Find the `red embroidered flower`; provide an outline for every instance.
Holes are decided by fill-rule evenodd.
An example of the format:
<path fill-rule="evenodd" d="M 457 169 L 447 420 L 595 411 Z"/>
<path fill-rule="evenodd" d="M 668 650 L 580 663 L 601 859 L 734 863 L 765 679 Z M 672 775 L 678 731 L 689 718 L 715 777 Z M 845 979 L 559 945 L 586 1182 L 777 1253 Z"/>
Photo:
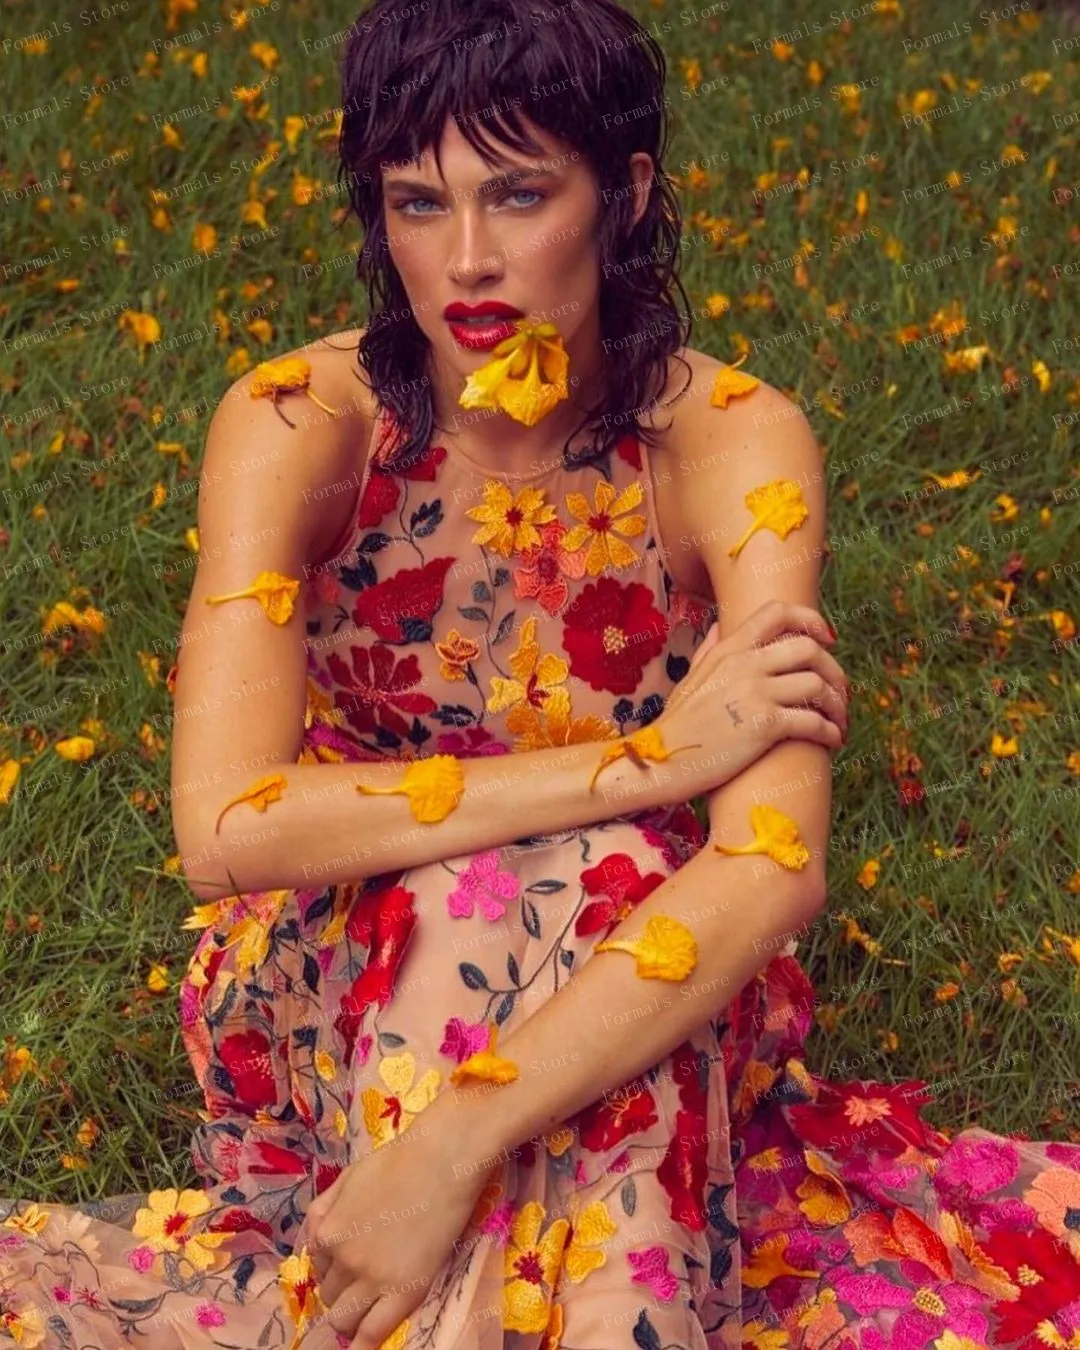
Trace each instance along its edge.
<path fill-rule="evenodd" d="M 411 687 L 423 681 L 416 654 L 398 660 L 389 648 L 377 642 L 371 648 L 351 646 L 352 670 L 337 652 L 328 654 L 327 665 L 339 687 L 335 694 L 335 705 L 343 711 L 350 724 L 361 734 L 374 734 L 379 726 L 403 739 L 408 733 L 411 725 L 399 713 L 418 715 L 430 713 L 437 707 L 436 701 L 426 694 L 407 692 Z"/>
<path fill-rule="evenodd" d="M 646 665 L 664 651 L 668 628 L 665 616 L 655 607 L 653 590 L 637 581 L 623 585 L 610 576 L 600 576 L 596 582 L 585 586 L 566 612 L 562 645 L 569 655 L 571 675 L 586 682 L 594 689 L 624 695 L 633 694 L 639 686 Z"/>
<path fill-rule="evenodd" d="M 1043 1229 L 1038 1228 L 1021 1236 L 1009 1230 L 997 1230 L 979 1244 L 994 1263 L 1004 1269 L 1019 1291 L 1018 1298 L 998 1301 L 991 1310 L 998 1319 L 994 1339 L 1001 1344 L 1016 1344 L 1019 1350 L 1040 1350 L 1053 1342 L 1034 1334 L 1040 1323 L 1053 1320 L 1080 1299 L 1080 1266 L 1067 1249 Z"/>
<path fill-rule="evenodd" d="M 235 1088 L 235 1100 L 252 1112 L 275 1105 L 276 1100 L 275 1082 L 271 1068 L 270 1043 L 265 1034 L 254 1028 L 222 1037 L 218 1047 L 218 1055 Z"/>
<path fill-rule="evenodd" d="M 357 897 L 350 909 L 345 928 L 346 936 L 353 942 L 367 946 L 369 950 L 365 968 L 354 978 L 350 991 L 342 999 L 342 1009 L 359 1017 L 373 1002 L 384 1008 L 391 1001 L 396 974 L 416 921 L 414 907 L 415 893 L 400 886 L 394 885 L 373 896 L 370 892 Z"/>
<path fill-rule="evenodd" d="M 670 1215 L 673 1220 L 695 1232 L 703 1231 L 706 1225 L 705 1188 L 708 1174 L 706 1116 L 695 1111 L 680 1110 L 676 1113 L 675 1133 L 657 1170 L 657 1177 L 671 1201 Z"/>
<path fill-rule="evenodd" d="M 593 1152 L 603 1152 L 615 1146 L 631 1135 L 642 1132 L 656 1123 L 658 1119 L 655 1102 L 641 1078 L 637 1077 L 624 1086 L 607 1092 L 599 1099 L 578 1113 L 575 1123 L 581 1146 Z M 567 1121 L 568 1127 L 575 1128 Z"/>
<path fill-rule="evenodd" d="M 426 642 L 432 637 L 434 616 L 442 606 L 446 573 L 455 560 L 452 556 L 434 558 L 419 568 L 402 568 L 391 577 L 366 588 L 357 595 L 352 616 L 358 628 L 368 628 L 380 638 L 395 644 Z"/>
<path fill-rule="evenodd" d="M 846 1154 L 857 1147 L 897 1155 L 911 1145 L 929 1151 L 932 1141 L 917 1109 L 931 1100 L 921 1079 L 894 1085 L 872 1082 L 858 1082 L 836 1085 L 821 1080 L 815 1103 L 789 1107 L 789 1115 L 803 1142 L 820 1149 L 837 1149 Z"/>
<path fill-rule="evenodd" d="M 218 1216 L 208 1226 L 211 1232 L 235 1232 L 254 1231 L 271 1238 L 273 1237 L 273 1228 L 265 1220 L 259 1219 L 251 1209 L 235 1207 L 227 1210 Z M 253 1173 L 260 1169 L 252 1168 Z"/>
<path fill-rule="evenodd" d="M 581 871 L 580 880 L 587 894 L 592 895 L 602 894 L 605 898 L 584 906 L 575 923 L 575 935 L 584 937 L 606 928 L 605 937 L 666 879 L 662 873 L 652 872 L 643 877 L 630 855 L 620 852 L 605 857 L 597 865 Z"/>
<path fill-rule="evenodd" d="M 412 457 L 407 464 L 388 472 L 376 459 L 357 514 L 356 525 L 360 528 L 370 528 L 376 526 L 389 514 L 397 509 L 401 494 L 397 479 L 402 478 L 410 481 L 431 482 L 435 479 L 439 466 L 446 457 L 447 452 L 444 447 L 428 445 L 422 452 Z"/>

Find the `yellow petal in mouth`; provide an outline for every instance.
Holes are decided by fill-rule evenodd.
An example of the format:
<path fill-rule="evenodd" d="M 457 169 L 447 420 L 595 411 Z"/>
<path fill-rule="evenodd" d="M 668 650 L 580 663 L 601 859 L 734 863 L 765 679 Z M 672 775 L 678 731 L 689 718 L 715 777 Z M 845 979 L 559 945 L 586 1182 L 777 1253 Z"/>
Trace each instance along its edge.
<path fill-rule="evenodd" d="M 459 760 L 454 755 L 438 754 L 413 763 L 406 771 L 400 783 L 394 787 L 380 788 L 363 784 L 356 784 L 357 791 L 371 795 L 405 794 L 415 819 L 422 823 L 438 823 L 447 817 L 459 804 L 465 789 L 464 774 Z"/>
<path fill-rule="evenodd" d="M 569 359 L 556 326 L 549 322 L 534 324 L 527 318 L 514 321 L 518 332 L 496 345 L 487 363 L 470 376 L 459 398 L 459 405 L 466 409 L 499 409 L 525 426 L 534 426 L 568 395 L 567 375 Z"/>
<path fill-rule="evenodd" d="M 236 599 L 253 598 L 258 601 L 269 619 L 278 626 L 283 626 L 292 617 L 296 597 L 299 591 L 300 581 L 272 571 L 263 571 L 258 574 L 251 586 L 241 591 L 213 597 L 207 597 L 206 604 L 216 604 Z"/>
<path fill-rule="evenodd" d="M 729 551 L 729 557 L 736 557 L 753 534 L 764 527 L 770 529 L 783 540 L 792 531 L 805 522 L 809 515 L 809 510 L 802 496 L 801 487 L 796 480 L 778 479 L 754 488 L 745 495 L 745 504 L 755 517 L 754 521 L 742 537 Z"/>
<path fill-rule="evenodd" d="M 801 870 L 810 859 L 810 854 L 799 837 L 797 823 L 789 817 L 772 807 L 761 805 L 752 808 L 750 814 L 754 838 L 751 844 L 738 846 L 717 844 L 712 845 L 715 851 L 729 856 L 763 854 L 790 870 Z"/>
<path fill-rule="evenodd" d="M 684 981 L 696 966 L 698 950 L 694 935 L 688 927 L 677 919 L 663 915 L 652 915 L 640 935 L 631 939 L 609 939 L 596 945 L 593 952 L 620 950 L 635 955 L 637 975 L 642 978 L 660 978 L 673 981 Z"/>

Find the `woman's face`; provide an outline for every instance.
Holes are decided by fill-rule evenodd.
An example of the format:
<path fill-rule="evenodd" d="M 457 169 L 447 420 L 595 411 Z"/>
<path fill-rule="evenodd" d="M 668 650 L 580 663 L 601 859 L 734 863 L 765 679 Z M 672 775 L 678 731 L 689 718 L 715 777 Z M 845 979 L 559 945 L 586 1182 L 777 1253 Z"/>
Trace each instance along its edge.
<path fill-rule="evenodd" d="M 473 308 L 491 300 L 505 303 L 537 322 L 554 322 L 570 355 L 597 341 L 600 273 L 596 234 L 602 204 L 596 178 L 581 154 L 530 123 L 528 129 L 544 149 L 531 157 L 500 147 L 503 159 L 493 167 L 472 149 L 453 120 L 447 120 L 441 152 L 445 181 L 440 180 L 430 148 L 417 165 L 385 164 L 382 171 L 383 198 L 390 256 L 398 271 L 417 322 L 432 347 L 437 368 L 466 376 L 489 360 L 492 348 L 513 330 L 452 328 L 443 310 L 456 301 Z M 636 169 L 648 178 L 653 166 L 646 154 Z M 645 192 L 636 194 L 644 210 Z"/>

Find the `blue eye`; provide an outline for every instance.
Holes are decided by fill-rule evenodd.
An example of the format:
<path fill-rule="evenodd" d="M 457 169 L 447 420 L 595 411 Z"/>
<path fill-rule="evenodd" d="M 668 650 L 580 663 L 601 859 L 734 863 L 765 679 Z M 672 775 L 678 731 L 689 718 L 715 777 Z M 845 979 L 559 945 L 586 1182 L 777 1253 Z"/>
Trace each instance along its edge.
<path fill-rule="evenodd" d="M 529 189 L 519 189 L 507 195 L 510 197 L 519 196 L 523 194 L 531 196 L 537 200 L 524 204 L 527 206 L 535 205 L 539 201 L 544 199 L 543 194 L 535 190 Z"/>
<path fill-rule="evenodd" d="M 424 202 L 429 204 L 433 204 L 432 199 L 418 198 L 414 198 L 407 201 L 396 208 L 400 213 L 408 215 L 417 214 L 408 209 L 408 208 Z M 427 214 L 425 211 L 418 214 Z"/>

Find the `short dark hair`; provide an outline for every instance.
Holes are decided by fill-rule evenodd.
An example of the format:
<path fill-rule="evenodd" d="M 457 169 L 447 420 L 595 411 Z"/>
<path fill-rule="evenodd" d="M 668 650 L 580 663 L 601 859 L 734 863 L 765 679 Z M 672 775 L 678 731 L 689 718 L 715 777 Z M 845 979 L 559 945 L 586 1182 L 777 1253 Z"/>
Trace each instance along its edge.
<path fill-rule="evenodd" d="M 670 137 L 665 56 L 650 33 L 613 0 L 508 0 L 373 0 L 348 29 L 342 60 L 342 115 L 338 147 L 338 179 L 364 232 L 356 273 L 368 289 L 369 317 L 357 351 L 377 400 L 391 412 L 401 434 L 386 467 L 408 460 L 426 445 L 435 427 L 426 363 L 428 344 L 414 318 L 400 277 L 389 256 L 381 186 L 382 165 L 414 162 L 431 146 L 441 174 L 439 147 L 448 118 L 487 163 L 495 163 L 499 144 L 523 154 L 539 154 L 521 116 L 578 151 L 597 177 L 603 205 L 598 229 L 602 276 L 599 303 L 602 340 L 615 342 L 618 379 L 608 380 L 563 448 L 564 463 L 579 466 L 605 456 L 628 431 L 653 444 L 655 433 L 638 422 L 665 390 L 667 359 L 690 341 L 692 309 L 678 276 L 682 216 L 662 161 Z M 644 214 L 632 229 L 633 187 L 627 159 L 643 150 L 656 166 Z M 587 454 L 570 457 L 569 443 L 583 428 L 596 428 Z M 674 299 L 676 290 L 686 305 L 681 313 Z"/>

